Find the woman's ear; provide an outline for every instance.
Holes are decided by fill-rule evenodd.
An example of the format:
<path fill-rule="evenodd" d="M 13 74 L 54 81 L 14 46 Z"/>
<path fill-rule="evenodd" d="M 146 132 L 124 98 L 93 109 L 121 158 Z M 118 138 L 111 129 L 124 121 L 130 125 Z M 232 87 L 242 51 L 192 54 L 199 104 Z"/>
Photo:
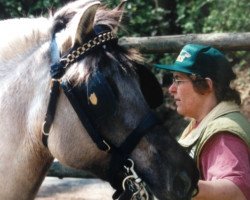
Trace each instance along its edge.
<path fill-rule="evenodd" d="M 209 78 L 205 78 L 206 81 L 208 86 L 208 92 L 210 92 L 214 90 L 214 86 L 213 81 Z"/>

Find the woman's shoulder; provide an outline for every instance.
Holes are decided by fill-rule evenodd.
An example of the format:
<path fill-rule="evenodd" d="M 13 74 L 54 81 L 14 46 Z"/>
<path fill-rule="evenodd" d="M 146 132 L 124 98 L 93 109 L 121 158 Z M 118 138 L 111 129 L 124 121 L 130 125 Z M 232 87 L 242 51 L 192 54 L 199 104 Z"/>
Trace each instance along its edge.
<path fill-rule="evenodd" d="M 226 115 L 220 117 L 216 119 L 215 119 L 209 123 L 208 124 L 204 131 L 202 138 L 203 142 L 205 142 L 211 137 L 219 132 L 229 132 L 234 135 L 236 135 L 242 139 L 250 146 L 250 124 L 247 120 L 241 113 L 237 112 L 233 113 L 230 113 Z"/>

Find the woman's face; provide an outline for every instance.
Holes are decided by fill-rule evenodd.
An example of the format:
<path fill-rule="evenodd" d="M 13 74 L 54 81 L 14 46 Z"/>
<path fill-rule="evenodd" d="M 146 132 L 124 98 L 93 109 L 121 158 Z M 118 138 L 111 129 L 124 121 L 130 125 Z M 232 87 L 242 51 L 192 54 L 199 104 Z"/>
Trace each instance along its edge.
<path fill-rule="evenodd" d="M 174 74 L 173 72 L 173 82 L 171 86 L 169 88 L 169 92 L 174 99 L 177 107 L 177 112 L 181 115 L 197 119 L 199 118 L 200 113 L 199 113 L 203 105 L 206 95 L 204 95 L 197 93 L 194 89 L 191 79 L 186 75 L 182 73 L 175 72 Z"/>

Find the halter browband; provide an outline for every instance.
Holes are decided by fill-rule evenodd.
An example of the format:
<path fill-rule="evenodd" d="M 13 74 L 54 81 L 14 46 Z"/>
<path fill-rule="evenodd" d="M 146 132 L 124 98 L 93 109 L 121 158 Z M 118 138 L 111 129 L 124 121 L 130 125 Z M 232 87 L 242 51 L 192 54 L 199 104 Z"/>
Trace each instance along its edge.
<path fill-rule="evenodd" d="M 89 52 L 97 47 L 114 43 L 117 44 L 117 37 L 112 32 L 108 31 L 106 26 L 96 26 L 94 36 L 81 46 L 72 48 L 67 55 L 63 56 L 59 61 L 51 65 L 50 75 L 51 73 L 51 87 L 49 101 L 45 118 L 42 130 L 42 139 L 43 143 L 47 148 L 47 142 L 49 134 L 55 115 L 56 107 L 60 92 L 60 87 L 63 88 L 64 92 L 78 116 L 78 117 L 92 139 L 100 150 L 106 151 L 112 153 L 111 163 L 109 173 L 110 184 L 117 189 L 116 195 L 121 196 L 122 185 L 120 179 L 124 179 L 125 177 L 116 178 L 115 175 L 119 173 L 124 167 L 124 163 L 146 132 L 157 124 L 159 124 L 159 120 L 152 111 L 148 112 L 148 113 L 139 124 L 136 129 L 132 131 L 132 132 L 119 147 L 117 147 L 103 139 L 96 126 L 98 122 L 94 119 L 96 115 L 92 114 L 99 111 L 92 111 L 88 103 L 82 103 L 81 92 L 86 92 L 87 97 L 83 97 L 89 99 L 87 92 L 84 88 L 88 88 L 88 84 L 93 85 L 93 90 L 98 93 L 99 90 L 104 100 L 103 105 L 108 106 L 114 103 L 115 98 L 109 85 L 107 82 L 105 77 L 97 70 L 93 76 L 92 81 L 90 77 L 89 83 L 85 83 L 77 88 L 73 86 L 67 81 L 62 82 L 61 78 L 65 73 L 66 69 L 72 64 L 84 58 Z M 55 33 L 52 39 L 52 47 L 58 51 L 55 39 Z M 105 52 L 107 49 L 102 47 Z M 98 83 L 102 83 L 99 86 Z M 109 103 L 105 102 L 105 99 Z M 111 110 L 110 114 L 113 114 Z"/>
<path fill-rule="evenodd" d="M 65 71 L 70 65 L 86 56 L 84 55 L 95 48 L 105 44 L 109 42 L 115 41 L 116 42 L 118 40 L 116 35 L 110 31 L 108 32 L 104 32 L 99 34 L 95 37 L 94 38 L 89 40 L 81 46 L 77 47 L 73 47 L 69 52 L 69 53 L 62 57 L 59 62 L 55 62 L 57 63 L 51 65 L 51 71 L 50 71 L 52 79 L 59 79 L 64 75 Z M 53 35 L 52 42 L 52 43 L 56 43 L 55 38 Z"/>
<path fill-rule="evenodd" d="M 115 34 L 111 32 L 105 32 L 98 35 L 92 39 L 85 43 L 81 46 L 74 50 L 65 57 L 67 58 L 62 58 L 61 61 L 62 63 L 63 61 L 66 68 L 69 67 L 67 66 L 75 62 L 80 56 L 85 54 L 87 52 L 95 47 L 102 45 L 108 42 L 108 41 L 117 40 L 117 38 Z"/>

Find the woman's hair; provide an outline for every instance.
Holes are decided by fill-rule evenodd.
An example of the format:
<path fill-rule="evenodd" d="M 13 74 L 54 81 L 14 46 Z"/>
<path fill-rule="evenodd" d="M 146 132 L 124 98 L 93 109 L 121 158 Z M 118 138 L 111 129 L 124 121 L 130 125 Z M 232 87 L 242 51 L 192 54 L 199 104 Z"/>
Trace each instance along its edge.
<path fill-rule="evenodd" d="M 206 77 L 205 78 L 197 76 L 189 76 L 193 83 L 193 84 L 195 91 L 201 94 L 204 94 L 207 90 L 209 86 L 206 80 L 206 78 L 210 78 L 212 80 L 215 91 L 215 95 L 217 99 L 218 103 L 224 101 L 233 101 L 239 105 L 241 104 L 241 100 L 239 92 L 235 89 L 231 87 L 230 83 L 234 80 L 236 79 L 236 74 L 233 72 L 231 64 L 226 66 L 224 63 L 218 63 L 215 73 L 211 73 Z"/>

